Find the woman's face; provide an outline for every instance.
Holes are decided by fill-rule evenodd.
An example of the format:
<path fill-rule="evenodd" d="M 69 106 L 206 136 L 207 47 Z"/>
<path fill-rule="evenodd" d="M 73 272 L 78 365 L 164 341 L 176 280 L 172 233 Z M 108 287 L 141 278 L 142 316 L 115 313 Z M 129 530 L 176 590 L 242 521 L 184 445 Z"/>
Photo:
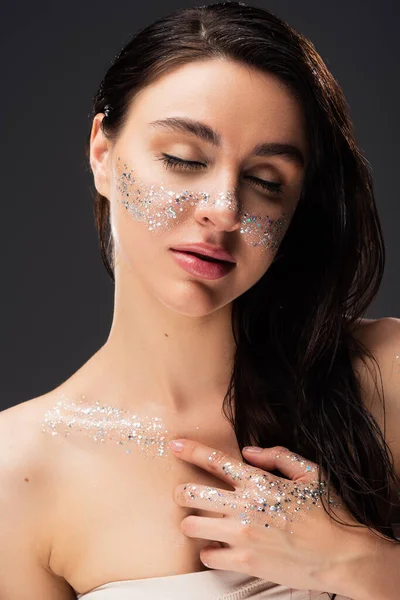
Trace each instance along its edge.
<path fill-rule="evenodd" d="M 95 176 L 96 188 L 109 199 L 116 258 L 115 278 L 124 278 L 122 290 L 138 283 L 170 309 L 189 316 L 203 316 L 222 308 L 255 284 L 271 265 L 300 197 L 307 159 L 306 137 L 302 112 L 296 100 L 277 78 L 228 60 L 209 60 L 183 65 L 168 73 L 139 93 L 132 102 L 124 129 L 114 144 L 109 147 L 103 167 L 104 179 Z M 222 274 L 213 279 L 185 270 L 178 259 L 184 255 L 171 251 L 178 246 L 202 242 L 228 250 L 235 262 L 226 271 L 220 263 Z M 282 144 L 293 147 L 286 152 L 285 148 L 268 150 L 267 144 Z M 97 159 L 94 139 L 92 146 L 92 168 Z M 200 261 L 206 267 L 212 263 Z"/>

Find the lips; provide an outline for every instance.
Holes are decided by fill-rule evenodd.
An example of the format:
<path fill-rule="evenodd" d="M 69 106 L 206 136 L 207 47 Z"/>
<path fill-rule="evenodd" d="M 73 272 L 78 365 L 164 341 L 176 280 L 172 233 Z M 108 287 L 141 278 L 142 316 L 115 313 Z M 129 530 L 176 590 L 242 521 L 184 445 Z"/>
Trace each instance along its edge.
<path fill-rule="evenodd" d="M 198 278 L 212 280 L 217 280 L 229 274 L 235 267 L 235 263 L 230 262 L 191 252 L 172 249 L 170 250 L 172 255 L 179 266 L 192 275 Z"/>
<path fill-rule="evenodd" d="M 170 249 L 177 251 L 189 253 L 202 259 L 205 257 L 214 259 L 235 264 L 235 260 L 231 254 L 226 250 L 222 247 L 218 247 L 214 245 L 202 242 L 198 242 L 196 243 L 192 243 L 175 246 Z"/>
<path fill-rule="evenodd" d="M 190 254 L 208 262 L 217 262 L 215 263 L 222 262 L 226 262 L 224 263 L 230 262 L 220 259 L 214 258 L 198 253 L 193 252 L 185 251 L 186 254 Z"/>

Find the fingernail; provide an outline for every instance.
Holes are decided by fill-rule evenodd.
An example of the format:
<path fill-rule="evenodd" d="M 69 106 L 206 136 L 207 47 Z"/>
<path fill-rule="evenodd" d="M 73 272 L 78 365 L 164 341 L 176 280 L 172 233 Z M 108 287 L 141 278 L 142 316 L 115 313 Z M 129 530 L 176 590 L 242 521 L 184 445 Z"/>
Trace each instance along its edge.
<path fill-rule="evenodd" d="M 169 443 L 169 447 L 173 450 L 179 452 L 183 449 L 184 445 L 182 442 L 176 441 L 172 441 Z"/>
<path fill-rule="evenodd" d="M 252 447 L 244 447 L 243 449 L 244 451 L 253 452 L 260 452 L 264 449 L 263 448 L 257 447 L 250 446 Z"/>

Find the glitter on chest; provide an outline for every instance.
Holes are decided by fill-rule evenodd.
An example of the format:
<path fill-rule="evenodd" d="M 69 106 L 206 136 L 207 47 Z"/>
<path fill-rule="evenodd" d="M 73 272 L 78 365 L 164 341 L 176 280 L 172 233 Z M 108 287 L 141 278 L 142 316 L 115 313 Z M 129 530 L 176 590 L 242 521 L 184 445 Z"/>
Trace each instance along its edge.
<path fill-rule="evenodd" d="M 141 452 L 149 457 L 165 457 L 170 454 L 168 443 L 173 437 L 163 424 L 161 418 L 157 417 L 138 416 L 127 410 L 101 404 L 97 401 L 89 404 L 83 397 L 75 402 L 62 395 L 62 399 L 55 404 L 50 410 L 45 413 L 41 431 L 54 435 L 63 435 L 68 438 L 73 431 L 82 433 L 96 442 L 101 444 L 107 441 L 122 446 L 129 446 L 126 450 L 127 455 L 131 451 L 130 446 L 137 446 Z M 176 437 L 185 437 L 180 434 Z"/>

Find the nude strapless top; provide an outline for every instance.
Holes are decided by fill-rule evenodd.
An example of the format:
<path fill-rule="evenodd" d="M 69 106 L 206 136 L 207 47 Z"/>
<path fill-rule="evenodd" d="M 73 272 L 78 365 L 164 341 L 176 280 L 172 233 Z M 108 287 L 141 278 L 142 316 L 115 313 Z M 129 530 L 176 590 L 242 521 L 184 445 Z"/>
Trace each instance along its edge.
<path fill-rule="evenodd" d="M 249 598 L 264 600 L 329 600 L 329 594 L 316 591 L 304 591 L 288 588 L 275 583 L 232 571 L 212 569 L 203 571 L 177 575 L 140 579 L 108 582 L 83 594 L 78 594 L 77 599 L 83 598 L 87 600 L 243 600 Z M 347 597 L 338 595 L 335 600 L 353 600 Z"/>

